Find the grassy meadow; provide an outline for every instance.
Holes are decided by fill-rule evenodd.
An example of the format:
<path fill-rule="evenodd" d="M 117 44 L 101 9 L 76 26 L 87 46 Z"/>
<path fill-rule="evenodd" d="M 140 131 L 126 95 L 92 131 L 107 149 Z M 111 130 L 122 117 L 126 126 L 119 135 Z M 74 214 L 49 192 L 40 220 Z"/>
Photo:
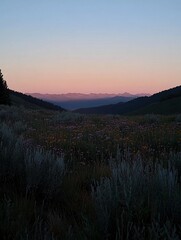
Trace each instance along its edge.
<path fill-rule="evenodd" d="M 181 239 L 181 115 L 164 116 L 151 114 L 139 116 L 99 115 L 83 115 L 75 113 L 65 112 L 61 113 L 47 110 L 31 110 L 21 107 L 14 107 L 0 106 L 0 113 L 0 240 L 57 240 L 61 239 L 90 240 L 115 240 L 124 239 L 139 240 L 143 239 L 152 240 L 172 239 L 177 240 Z"/>

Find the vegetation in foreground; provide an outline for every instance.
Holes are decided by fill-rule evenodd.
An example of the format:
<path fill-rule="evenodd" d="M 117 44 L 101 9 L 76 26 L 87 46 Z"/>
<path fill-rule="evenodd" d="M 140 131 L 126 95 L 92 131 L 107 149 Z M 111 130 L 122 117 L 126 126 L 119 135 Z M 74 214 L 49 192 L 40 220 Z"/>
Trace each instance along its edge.
<path fill-rule="evenodd" d="M 0 235 L 3 240 L 18 239 L 38 240 L 51 239 L 112 239 L 181 239 L 181 233 L 181 140 L 181 115 L 164 117 L 155 115 L 147 115 L 140 117 L 101 116 L 87 116 L 76 114 L 37 110 L 30 110 L 15 107 L 1 106 L 0 111 L 0 201 Z"/>

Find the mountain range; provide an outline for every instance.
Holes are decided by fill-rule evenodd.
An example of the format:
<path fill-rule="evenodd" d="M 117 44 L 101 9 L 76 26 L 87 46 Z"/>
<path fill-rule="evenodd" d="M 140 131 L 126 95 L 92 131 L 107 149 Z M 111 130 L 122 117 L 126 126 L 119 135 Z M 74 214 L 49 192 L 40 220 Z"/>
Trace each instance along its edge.
<path fill-rule="evenodd" d="M 42 99 L 42 100 L 50 102 L 56 105 L 60 106 L 69 110 L 74 110 L 80 108 L 85 108 L 94 107 L 111 104 L 115 104 L 121 102 L 127 102 L 135 98 L 142 96 L 148 96 L 149 94 L 135 94 L 126 93 L 126 92 L 122 94 L 118 94 L 98 93 L 93 93 L 87 94 L 77 93 L 57 94 L 50 94 L 30 93 L 26 93 L 36 98 Z"/>
<path fill-rule="evenodd" d="M 156 114 L 181 114 L 181 84 L 180 86 L 157 93 L 150 96 L 143 96 L 128 100 L 129 97 L 132 98 L 132 96 L 128 96 L 126 92 L 126 97 L 122 96 L 112 96 L 108 97 L 109 101 L 115 99 L 117 100 L 122 99 L 126 100 L 115 104 L 102 105 L 98 107 L 82 108 L 74 110 L 73 112 L 81 113 L 86 114 L 108 114 L 131 115 L 141 115 L 153 113 Z M 11 90 L 9 90 L 12 105 L 19 106 L 24 106 L 25 108 L 34 109 L 62 111 L 66 111 L 66 109 L 56 105 L 50 102 L 46 101 L 18 92 Z M 100 98 L 103 97 L 107 97 L 108 95 L 100 94 L 96 95 L 97 99 L 91 99 L 93 101 L 99 100 L 105 102 L 107 98 Z M 69 94 L 68 97 L 75 97 L 74 94 Z M 82 94 L 76 94 L 77 98 L 81 96 L 82 98 Z M 88 97 L 86 94 L 86 98 L 90 98 L 91 93 Z M 91 100 L 89 99 L 85 100 L 85 102 Z"/>

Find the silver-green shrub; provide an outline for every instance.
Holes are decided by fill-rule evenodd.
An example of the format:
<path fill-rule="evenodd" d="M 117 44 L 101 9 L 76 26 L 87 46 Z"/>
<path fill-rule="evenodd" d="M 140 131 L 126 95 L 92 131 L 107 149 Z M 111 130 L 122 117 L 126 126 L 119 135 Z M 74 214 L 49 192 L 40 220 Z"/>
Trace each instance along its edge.
<path fill-rule="evenodd" d="M 55 193 L 60 191 L 61 184 L 62 182 L 62 178 L 65 172 L 65 168 L 64 161 L 63 157 L 57 157 L 52 153 L 48 151 L 46 151 L 42 149 L 34 149 L 26 152 L 25 157 L 25 169 L 26 175 L 27 189 L 27 193 L 29 192 L 33 192 L 38 190 L 42 192 L 46 197 L 53 197 Z"/>
<path fill-rule="evenodd" d="M 149 123 L 156 123 L 160 122 L 160 116 L 159 115 L 151 114 L 146 114 L 144 118 L 144 122 Z"/>
<path fill-rule="evenodd" d="M 0 148 L 1 176 L 12 179 L 16 177 L 22 180 L 26 186 L 26 194 L 38 191 L 45 195 L 43 196 L 50 197 L 54 193 L 60 190 L 61 181 L 65 171 L 64 158 L 55 156 L 52 152 L 40 148 L 34 147 L 28 148 L 28 147 L 22 137 L 18 137 L 16 133 L 18 129 L 24 130 L 23 125 L 18 122 L 14 124 L 14 129 L 9 127 L 8 125 L 4 123 L 0 125 Z M 17 132 L 20 133 L 20 131 Z"/>
<path fill-rule="evenodd" d="M 181 123 L 181 114 L 178 114 L 175 119 L 175 120 L 177 123 Z"/>
<path fill-rule="evenodd" d="M 95 208 L 97 213 L 98 223 L 101 231 L 104 235 L 105 239 L 108 238 L 111 233 L 111 229 L 114 225 L 115 239 L 129 239 L 128 234 L 134 233 L 135 237 L 137 231 L 137 237 L 132 239 L 145 239 L 147 233 L 148 239 L 155 239 L 151 237 L 153 235 L 154 227 L 153 223 L 159 224 L 159 238 L 154 238 L 158 240 L 161 236 L 161 227 L 164 231 L 166 237 L 163 239 L 170 239 L 168 234 L 173 234 L 169 231 L 167 235 L 166 223 L 169 220 L 172 227 L 175 227 L 175 223 L 181 224 L 181 184 L 175 164 L 176 161 L 181 162 L 181 153 L 174 156 L 175 160 L 171 159 L 167 167 L 164 167 L 161 163 L 149 164 L 145 164 L 139 156 L 135 159 L 124 160 L 124 153 L 117 160 L 111 159 L 110 162 L 110 167 L 112 174 L 110 178 L 104 178 L 92 185 L 92 197 L 95 203 Z M 175 232 L 175 236 L 177 236 L 179 232 Z M 176 229 L 178 230 L 178 225 Z"/>
<path fill-rule="evenodd" d="M 18 121 L 14 123 L 13 128 L 14 132 L 19 135 L 23 133 L 27 130 L 27 125 L 21 121 Z"/>
<path fill-rule="evenodd" d="M 16 121 L 20 120 L 21 116 L 24 111 L 24 108 L 20 107 L 12 106 L 0 106 L 0 121 L 6 121 L 10 120 L 12 121 Z"/>
<path fill-rule="evenodd" d="M 68 112 L 60 112 L 62 113 L 57 113 L 53 118 L 53 120 L 52 118 L 53 123 L 57 124 L 64 123 L 78 123 L 83 121 L 85 117 L 83 114 Z"/>
<path fill-rule="evenodd" d="M 51 202 L 52 198 L 55 202 L 56 197 L 61 195 L 61 189 L 62 179 L 65 173 L 65 168 L 63 156 L 59 157 L 55 156 L 52 152 L 33 146 L 28 146 L 27 141 L 24 140 L 21 134 L 24 129 L 26 129 L 21 122 L 14 122 L 10 125 L 3 122 L 0 126 L 0 181 L 1 185 L 0 192 L 1 199 L 0 204 L 0 235 L 5 239 L 27 239 L 34 240 L 55 239 L 50 232 L 47 226 L 43 212 L 45 211 L 43 204 L 42 207 L 36 206 L 38 200 L 40 205 L 44 202 Z"/>

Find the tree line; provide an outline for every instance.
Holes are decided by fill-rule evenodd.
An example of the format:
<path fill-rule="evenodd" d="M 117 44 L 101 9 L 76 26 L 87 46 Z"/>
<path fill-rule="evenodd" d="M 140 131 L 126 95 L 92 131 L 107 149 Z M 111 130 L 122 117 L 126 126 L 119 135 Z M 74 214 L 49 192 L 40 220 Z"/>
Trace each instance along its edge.
<path fill-rule="evenodd" d="M 9 105 L 10 105 L 10 101 L 9 90 L 6 82 L 3 77 L 3 75 L 1 69 L 0 70 L 0 104 Z"/>

